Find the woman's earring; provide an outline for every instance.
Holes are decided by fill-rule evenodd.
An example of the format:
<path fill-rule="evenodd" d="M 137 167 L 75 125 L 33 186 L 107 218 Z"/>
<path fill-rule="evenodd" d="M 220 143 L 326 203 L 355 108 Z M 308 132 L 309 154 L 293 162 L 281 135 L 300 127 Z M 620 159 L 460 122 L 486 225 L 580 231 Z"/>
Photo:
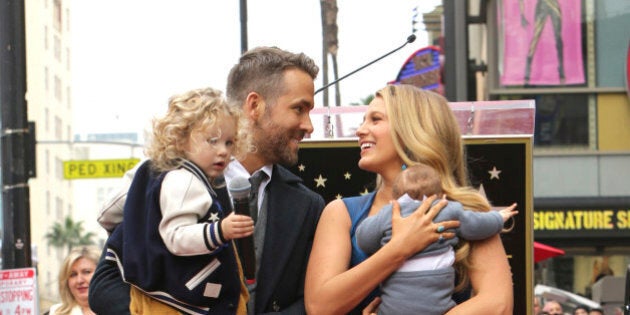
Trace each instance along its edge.
<path fill-rule="evenodd" d="M 407 169 L 407 165 L 406 164 L 402 164 L 402 167 L 401 168 L 403 171 Z"/>

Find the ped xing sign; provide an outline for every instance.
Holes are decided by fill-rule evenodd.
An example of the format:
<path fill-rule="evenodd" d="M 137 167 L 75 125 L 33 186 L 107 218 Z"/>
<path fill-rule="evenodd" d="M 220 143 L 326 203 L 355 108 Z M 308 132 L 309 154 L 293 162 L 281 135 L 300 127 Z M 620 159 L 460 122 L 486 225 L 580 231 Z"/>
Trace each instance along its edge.
<path fill-rule="evenodd" d="M 122 177 L 124 173 L 134 167 L 141 159 L 136 158 L 129 159 L 119 159 L 97 160 L 79 160 L 65 161 L 63 162 L 64 174 L 64 179 L 83 179 L 106 178 L 113 178 Z"/>

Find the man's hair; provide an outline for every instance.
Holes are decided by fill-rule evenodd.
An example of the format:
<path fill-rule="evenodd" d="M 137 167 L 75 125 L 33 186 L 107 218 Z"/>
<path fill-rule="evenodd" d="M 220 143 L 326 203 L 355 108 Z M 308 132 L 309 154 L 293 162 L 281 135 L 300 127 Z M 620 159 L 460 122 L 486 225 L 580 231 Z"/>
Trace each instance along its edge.
<path fill-rule="evenodd" d="M 244 53 L 240 58 L 238 63 L 231 68 L 227 81 L 226 94 L 229 103 L 233 106 L 241 107 L 250 92 L 255 92 L 259 94 L 269 102 L 273 104 L 278 96 L 284 93 L 283 86 L 284 71 L 291 69 L 298 69 L 308 73 L 314 80 L 319 72 L 319 68 L 311 58 L 302 53 L 294 53 L 286 51 L 276 47 L 258 47 Z"/>

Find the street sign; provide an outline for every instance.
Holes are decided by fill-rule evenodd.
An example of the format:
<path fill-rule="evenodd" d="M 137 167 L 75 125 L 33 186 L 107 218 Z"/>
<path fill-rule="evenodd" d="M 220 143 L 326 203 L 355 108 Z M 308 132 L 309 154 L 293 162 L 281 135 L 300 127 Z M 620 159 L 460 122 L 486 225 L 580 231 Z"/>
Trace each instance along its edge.
<path fill-rule="evenodd" d="M 0 314 L 39 314 L 38 295 L 37 286 L 36 273 L 34 268 L 22 268 L 20 269 L 12 269 L 0 270 Z"/>
<path fill-rule="evenodd" d="M 122 177 L 124 173 L 135 166 L 141 159 L 135 158 L 131 158 L 129 159 L 90 160 L 80 160 L 65 161 L 63 162 L 64 174 L 64 179 L 82 179 L 105 178 L 113 178 Z"/>

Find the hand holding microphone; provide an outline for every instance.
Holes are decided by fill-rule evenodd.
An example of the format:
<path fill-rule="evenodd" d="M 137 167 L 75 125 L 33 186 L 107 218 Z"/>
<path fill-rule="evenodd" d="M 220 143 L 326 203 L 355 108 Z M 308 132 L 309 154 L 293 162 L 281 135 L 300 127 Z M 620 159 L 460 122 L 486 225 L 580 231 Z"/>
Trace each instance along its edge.
<path fill-rule="evenodd" d="M 221 221 L 221 229 L 224 239 L 229 240 L 233 240 L 243 238 L 252 235 L 254 231 L 254 222 L 250 216 L 237 214 L 235 212 L 231 213 Z"/>

